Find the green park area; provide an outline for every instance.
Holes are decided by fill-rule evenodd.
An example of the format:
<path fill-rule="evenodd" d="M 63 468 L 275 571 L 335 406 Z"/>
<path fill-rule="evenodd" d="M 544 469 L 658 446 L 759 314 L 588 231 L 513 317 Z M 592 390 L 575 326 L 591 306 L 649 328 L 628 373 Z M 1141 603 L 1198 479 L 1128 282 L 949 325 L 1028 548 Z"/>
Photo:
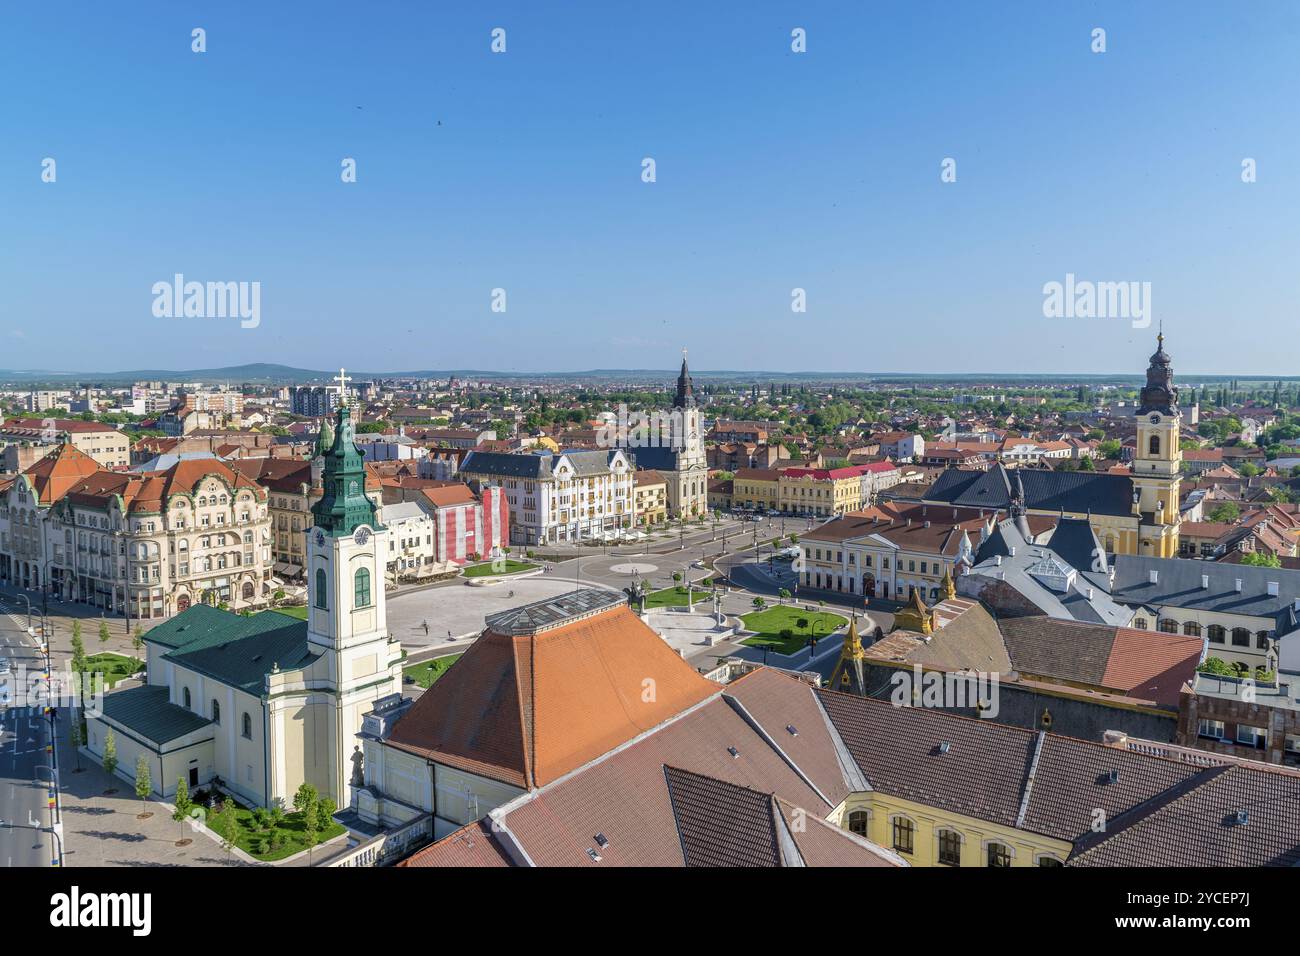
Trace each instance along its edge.
<path fill-rule="evenodd" d="M 805 646 L 814 635 L 820 640 L 848 622 L 842 615 L 827 612 L 811 611 L 798 607 L 776 606 L 744 615 L 742 619 L 747 630 L 757 632 L 742 641 L 746 645 L 760 647 L 766 646 L 782 654 L 791 654 Z"/>
<path fill-rule="evenodd" d="M 460 658 L 461 654 L 455 654 L 420 663 L 412 664 L 403 669 L 404 676 L 412 678 L 419 687 L 427 689 Z"/>
<path fill-rule="evenodd" d="M 141 671 L 144 666 L 142 660 L 113 653 L 105 652 L 91 656 L 86 659 L 86 671 L 93 674 L 101 672 L 104 676 L 104 685 L 110 689 L 123 679 Z"/>
<path fill-rule="evenodd" d="M 506 559 L 495 564 L 491 561 L 465 567 L 462 574 L 466 577 L 504 576 L 534 570 L 540 566 L 527 562 Z"/>

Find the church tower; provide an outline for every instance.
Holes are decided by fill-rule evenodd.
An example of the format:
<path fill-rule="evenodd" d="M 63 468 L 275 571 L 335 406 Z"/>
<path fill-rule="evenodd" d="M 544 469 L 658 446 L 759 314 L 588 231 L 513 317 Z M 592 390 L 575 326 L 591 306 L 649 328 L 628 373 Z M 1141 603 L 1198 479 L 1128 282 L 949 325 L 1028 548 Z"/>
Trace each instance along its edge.
<path fill-rule="evenodd" d="M 1177 557 L 1179 542 L 1179 511 L 1182 456 L 1180 439 L 1181 413 L 1177 401 L 1178 388 L 1174 384 L 1170 356 L 1164 351 L 1162 332 L 1157 339 L 1157 349 L 1150 359 L 1145 386 L 1141 390 L 1136 415 L 1136 453 L 1132 466 L 1134 495 L 1133 510 L 1139 517 L 1139 555 L 1154 557 Z"/>
<path fill-rule="evenodd" d="M 364 457 L 354 443 L 350 410 L 345 400 L 338 408 L 332 429 L 321 431 L 321 470 L 322 496 L 312 507 L 314 526 L 308 533 L 308 649 L 320 655 L 310 670 L 311 686 L 325 695 L 323 712 L 319 693 L 313 707 L 315 740 L 305 742 L 316 755 L 318 786 L 341 805 L 348 803 L 347 782 L 351 753 L 364 715 L 375 699 L 401 691 L 400 645 L 387 633 L 385 600 L 385 560 L 387 552 L 387 531 L 379 520 L 374 502 L 366 495 Z"/>
<path fill-rule="evenodd" d="M 700 422 L 700 411 L 696 399 L 684 349 L 683 358 L 676 386 L 671 420 L 672 432 L 670 446 L 675 452 L 676 466 L 673 470 L 677 488 L 676 510 L 678 514 L 689 517 L 701 515 L 707 511 L 707 484 L 708 468 Z"/>

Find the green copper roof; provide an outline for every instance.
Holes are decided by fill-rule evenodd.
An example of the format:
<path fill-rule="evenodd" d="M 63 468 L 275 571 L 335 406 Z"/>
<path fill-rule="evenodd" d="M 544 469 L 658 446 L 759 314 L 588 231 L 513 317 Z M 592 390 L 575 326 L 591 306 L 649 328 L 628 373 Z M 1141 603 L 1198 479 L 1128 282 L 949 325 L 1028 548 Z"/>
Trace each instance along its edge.
<path fill-rule="evenodd" d="M 255 695 L 263 693 L 265 675 L 278 665 L 281 670 L 298 669 L 317 656 L 307 646 L 307 622 L 273 611 L 244 616 L 202 605 L 195 605 L 144 635 L 146 641 L 171 648 L 163 656 L 179 665 Z"/>
<path fill-rule="evenodd" d="M 169 702 L 168 687 L 155 685 L 144 685 L 116 691 L 104 695 L 102 706 L 104 716 L 149 741 L 161 745 L 193 732 L 213 726 L 210 721 L 191 711 Z"/>
<path fill-rule="evenodd" d="M 315 527 L 334 537 L 350 535 L 362 524 L 379 530 L 380 526 L 374 503 L 365 495 L 365 478 L 364 457 L 353 441 L 349 408 L 342 404 L 337 412 L 332 445 L 323 455 L 324 465 L 322 478 L 323 496 L 312 507 Z"/>

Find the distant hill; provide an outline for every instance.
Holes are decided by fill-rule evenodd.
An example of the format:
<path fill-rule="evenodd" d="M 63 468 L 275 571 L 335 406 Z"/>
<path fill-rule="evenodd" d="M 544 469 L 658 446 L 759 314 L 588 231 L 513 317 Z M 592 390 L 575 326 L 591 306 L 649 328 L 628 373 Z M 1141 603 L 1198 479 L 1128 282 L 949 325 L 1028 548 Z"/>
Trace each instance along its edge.
<path fill-rule="evenodd" d="M 118 371 L 68 371 L 48 369 L 0 370 L 0 384 L 28 386 L 112 385 L 145 380 L 256 385 L 326 383 L 337 376 L 337 371 L 312 370 L 271 363 L 252 363 L 218 368 L 194 369 L 142 369 Z M 1142 381 L 1142 375 L 1125 374 L 1036 375 L 1032 373 L 934 373 L 786 371 L 691 370 L 696 381 L 736 381 L 765 383 L 812 382 L 909 382 L 939 384 L 1118 384 L 1127 385 Z M 501 371 L 470 369 L 453 369 L 402 371 L 373 371 L 348 369 L 348 375 L 354 382 L 375 379 L 445 379 L 452 376 L 462 379 L 492 380 L 668 383 L 678 375 L 675 369 L 595 369 L 558 372 Z M 1227 381 L 1230 375 L 1193 376 L 1181 373 L 1180 380 L 1201 383 Z M 1237 376 L 1239 381 L 1276 381 L 1277 377 Z"/>

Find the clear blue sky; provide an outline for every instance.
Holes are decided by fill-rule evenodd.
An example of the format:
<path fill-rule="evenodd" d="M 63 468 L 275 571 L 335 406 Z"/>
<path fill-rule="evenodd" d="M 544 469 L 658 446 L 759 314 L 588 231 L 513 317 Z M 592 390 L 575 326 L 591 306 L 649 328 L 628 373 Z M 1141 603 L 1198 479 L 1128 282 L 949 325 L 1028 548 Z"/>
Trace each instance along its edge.
<path fill-rule="evenodd" d="M 1148 281 L 1180 372 L 1300 373 L 1300 132 L 1300 4 L 1289 2 L 772 3 L 245 3 L 17 4 L 0 7 L 0 368 L 112 369 L 210 367 L 262 360 L 316 368 L 550 370 L 673 366 L 685 344 L 697 369 L 1140 372 L 1155 335 L 1122 319 L 1044 319 L 1042 285 L 1072 272 L 1082 279 Z M 244 331 L 231 319 L 155 319 L 150 287 L 180 271 L 189 279 L 262 282 L 261 327 Z M 791 28 L 807 28 L 808 53 L 790 53 Z M 807 289 L 807 315 L 791 315 L 791 288 Z M 491 28 L 507 29 L 507 54 L 489 52 Z M 357 159 L 358 183 L 340 182 L 342 158 Z M 207 54 L 189 51 L 194 26 L 207 29 Z M 507 289 L 508 312 L 489 311 L 492 288 Z M 1107 29 L 1107 53 L 1090 52 L 1090 30 Z M 1241 183 L 1242 158 L 1258 161 L 1258 183 Z M 939 182 L 943 158 L 957 159 L 957 183 Z M 640 182 L 644 156 L 657 160 L 657 183 Z M 57 183 L 39 181 L 45 156 L 57 160 Z"/>

